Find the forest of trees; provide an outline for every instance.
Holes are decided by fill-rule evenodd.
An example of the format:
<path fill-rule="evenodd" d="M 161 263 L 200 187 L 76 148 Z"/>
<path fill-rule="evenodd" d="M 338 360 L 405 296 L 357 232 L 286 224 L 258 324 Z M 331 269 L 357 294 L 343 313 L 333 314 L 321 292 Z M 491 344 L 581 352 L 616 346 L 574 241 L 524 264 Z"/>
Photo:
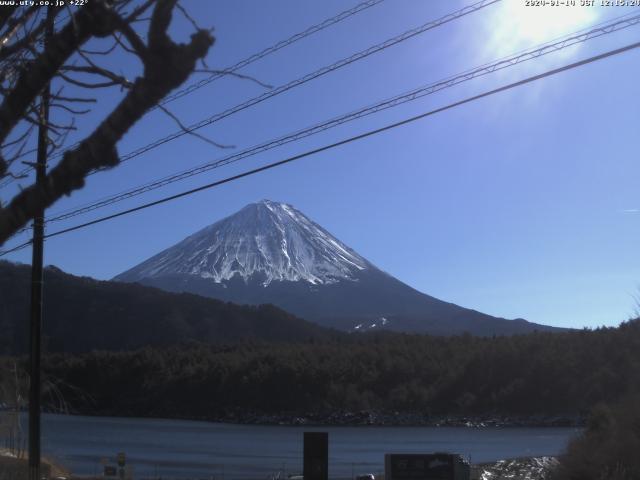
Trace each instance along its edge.
<path fill-rule="evenodd" d="M 274 306 L 241 306 L 195 295 L 172 293 L 141 285 L 102 281 L 67 274 L 54 267 L 45 268 L 44 276 L 47 287 L 44 291 L 45 318 L 43 324 L 45 351 L 77 353 L 95 350 L 134 350 L 147 345 L 164 346 L 195 339 L 205 343 L 229 343 L 249 339 L 258 339 L 268 341 L 296 341 L 333 336 L 334 332 L 298 318 Z M 0 261 L 0 354 L 22 354 L 28 351 L 28 322 L 30 283 L 30 266 Z"/>
<path fill-rule="evenodd" d="M 583 415 L 600 402 L 610 402 L 640 389 L 640 320 L 624 323 L 620 327 L 488 338 L 465 335 L 442 337 L 391 333 L 347 334 L 324 329 L 271 306 L 239 306 L 187 294 L 174 294 L 139 285 L 105 282 L 69 275 L 53 268 L 47 269 L 45 348 L 49 352 L 44 361 L 50 409 L 66 408 L 75 413 L 246 420 L 262 415 L 307 416 L 366 411 L 416 413 L 422 415 Z M 0 261 L 0 326 L 4 333 L 0 342 L 0 353 L 19 356 L 26 352 L 26 323 L 17 321 L 28 308 L 28 267 Z M 6 356 L 0 363 L 1 369 L 13 371 L 14 359 Z"/>
<path fill-rule="evenodd" d="M 640 320 L 625 322 L 620 327 L 553 333 L 537 333 L 511 337 L 481 338 L 465 335 L 448 338 L 385 333 L 291 343 L 247 343 L 224 346 L 192 344 L 162 348 L 149 347 L 130 352 L 112 352 L 96 351 L 79 355 L 53 354 L 44 359 L 46 378 L 58 387 L 71 411 L 79 413 L 214 419 L 228 418 L 229 414 L 240 420 L 262 414 L 307 415 L 368 410 L 383 412 L 411 412 L 423 414 L 506 415 L 582 415 L 601 402 L 612 402 L 623 396 L 640 392 Z"/>

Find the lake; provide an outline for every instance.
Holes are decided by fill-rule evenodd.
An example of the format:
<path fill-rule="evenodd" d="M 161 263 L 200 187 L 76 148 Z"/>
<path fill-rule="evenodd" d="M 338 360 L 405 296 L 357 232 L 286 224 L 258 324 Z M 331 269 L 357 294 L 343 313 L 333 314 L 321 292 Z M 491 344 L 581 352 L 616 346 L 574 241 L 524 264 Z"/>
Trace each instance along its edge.
<path fill-rule="evenodd" d="M 77 475 L 102 474 L 102 461 L 107 458 L 114 463 L 117 452 L 126 452 L 127 463 L 133 467 L 135 478 L 154 477 L 229 480 L 247 478 L 266 480 L 271 474 L 284 470 L 285 474 L 300 473 L 302 469 L 302 440 L 304 431 L 329 431 L 330 476 L 348 478 L 355 474 L 383 472 L 384 453 L 413 453 L 443 451 L 462 453 L 476 463 L 523 456 L 555 455 L 563 451 L 571 437 L 580 431 L 574 428 L 514 428 L 416 427 L 320 427 L 240 425 L 177 420 L 75 416 L 44 414 L 43 419 L 43 455 L 53 457 Z"/>

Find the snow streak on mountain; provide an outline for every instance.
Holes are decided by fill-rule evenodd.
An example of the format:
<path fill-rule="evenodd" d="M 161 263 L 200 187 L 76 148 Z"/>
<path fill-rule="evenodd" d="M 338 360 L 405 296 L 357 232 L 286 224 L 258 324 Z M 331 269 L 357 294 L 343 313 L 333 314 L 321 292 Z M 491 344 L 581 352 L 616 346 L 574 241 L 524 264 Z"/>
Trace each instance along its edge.
<path fill-rule="evenodd" d="M 248 205 L 238 212 L 194 234 L 172 247 L 158 254 L 115 278 L 130 281 L 137 281 L 147 278 L 175 274 L 187 274 L 221 283 L 239 277 L 245 280 L 259 279 L 265 287 L 274 281 L 303 281 L 315 285 L 325 285 L 344 280 L 355 280 L 358 272 L 374 267 L 366 260 L 290 205 L 264 200 L 258 203 Z"/>
<path fill-rule="evenodd" d="M 273 304 L 299 317 L 328 327 L 357 332 L 381 329 L 447 335 L 468 332 L 480 335 L 513 334 L 549 328 L 522 320 L 510 321 L 458 306 L 424 294 L 377 268 L 290 205 L 264 200 L 245 207 L 238 212 L 200 231 L 116 277 L 119 282 L 136 282 L 174 292 L 186 292 L 234 303 L 255 305 Z"/>

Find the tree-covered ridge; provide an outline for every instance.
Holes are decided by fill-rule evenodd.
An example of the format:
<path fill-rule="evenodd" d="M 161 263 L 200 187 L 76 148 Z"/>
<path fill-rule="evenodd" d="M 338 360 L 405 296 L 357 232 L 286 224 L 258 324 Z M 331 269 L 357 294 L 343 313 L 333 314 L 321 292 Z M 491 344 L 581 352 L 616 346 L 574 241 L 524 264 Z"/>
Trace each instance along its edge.
<path fill-rule="evenodd" d="M 45 360 L 47 374 L 69 387 L 64 394 L 76 412 L 107 414 L 220 419 L 230 414 L 243 415 L 284 413 L 302 415 L 365 410 L 412 412 L 424 414 L 584 414 L 598 402 L 608 402 L 640 390 L 640 321 L 635 320 L 618 327 L 560 333 L 537 333 L 513 337 L 481 338 L 465 335 L 448 338 L 398 334 L 380 334 L 294 344 L 245 344 L 226 347 L 195 344 L 164 349 L 147 348 L 132 352 L 94 352 L 78 356 L 54 355 Z"/>
<path fill-rule="evenodd" d="M 50 266 L 45 271 L 44 308 L 43 321 L 45 349 L 51 352 L 85 352 L 93 349 L 116 350 L 133 350 L 147 345 L 164 346 L 192 340 L 208 343 L 234 342 L 255 339 L 274 341 L 299 341 L 313 337 L 324 338 L 335 334 L 272 306 L 240 306 L 190 294 L 177 294 L 135 284 L 99 281 L 86 277 L 75 277 Z M 0 261 L 0 354 L 18 354 L 26 352 L 28 347 L 28 322 L 30 283 L 30 267 Z"/>

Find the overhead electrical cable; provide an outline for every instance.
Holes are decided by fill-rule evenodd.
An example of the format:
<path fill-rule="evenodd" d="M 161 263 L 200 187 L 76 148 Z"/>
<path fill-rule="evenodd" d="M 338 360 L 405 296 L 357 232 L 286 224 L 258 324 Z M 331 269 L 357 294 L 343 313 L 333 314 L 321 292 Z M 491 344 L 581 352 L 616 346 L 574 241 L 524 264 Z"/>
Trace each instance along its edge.
<path fill-rule="evenodd" d="M 217 122 L 221 120 L 309 82 L 382 51 L 405 41 L 499 2 L 503 0 L 482 0 L 409 30 L 387 40 L 372 46 L 305 75 L 274 88 L 259 95 L 195 123 L 121 156 L 119 161 L 122 163 L 176 139 Z"/>
<path fill-rule="evenodd" d="M 367 138 L 417 121 L 490 96 L 503 92 L 570 70 L 630 51 L 640 47 L 640 41 L 631 44 L 547 71 L 464 99 L 381 127 L 296 155 L 204 185 L 125 210 L 77 225 L 50 233 L 45 235 L 45 239 L 55 237 L 136 212 L 178 199 L 262 172 L 329 150 Z M 27 242 L 21 246 L 15 247 L 10 251 L 25 247 L 31 242 Z M 0 252 L 0 256 L 6 255 L 6 251 Z"/>
<path fill-rule="evenodd" d="M 232 73 L 284 48 L 340 22 L 383 2 L 385 0 L 367 0 L 309 27 L 303 31 L 297 33 L 245 58 L 230 66 L 203 79 L 171 94 L 163 99 L 160 103 L 161 106 L 172 101 L 185 96 L 223 77 Z M 13 177 L 8 177 L 0 183 L 0 188 L 2 188 L 16 179 Z M 29 167 L 17 173 L 17 177 L 27 174 L 33 167 Z M 80 144 L 79 142 L 67 148 L 72 148 Z M 25 155 L 33 152 L 26 152 L 22 155 Z M 63 20 L 70 17 L 66 16 Z M 62 20 L 58 19 L 56 23 Z M 157 106 L 152 109 L 158 108 Z"/>
<path fill-rule="evenodd" d="M 323 21 L 289 37 L 248 57 L 225 69 L 173 93 L 164 98 L 159 104 L 163 105 L 189 94 L 216 80 L 247 66 L 248 65 L 296 42 L 313 34 L 329 27 L 384 1 L 385 0 L 368 0 Z"/>
<path fill-rule="evenodd" d="M 9 254 L 23 249 L 27 247 L 32 244 L 32 240 L 29 240 L 25 242 L 9 249 L 0 251 L 0 257 L 4 256 Z"/>
<path fill-rule="evenodd" d="M 416 36 L 487 7 L 503 0 L 482 0 L 475 3 L 414 28 L 406 31 L 401 34 L 319 69 L 243 102 L 198 122 L 121 156 L 120 163 L 127 161 L 162 145 L 251 107 L 322 76 L 407 40 Z M 0 183 L 0 189 L 13 182 L 13 178 L 9 177 Z M 50 156 L 51 159 L 61 157 L 65 151 L 60 151 Z M 88 175 L 92 175 L 102 170 L 95 170 Z M 68 148 L 78 146 L 79 142 Z M 30 167 L 25 172 L 29 172 Z"/>
<path fill-rule="evenodd" d="M 633 17 L 610 23 L 584 33 L 568 37 L 560 41 L 525 51 L 484 65 L 390 98 L 332 119 L 248 148 L 242 151 L 231 154 L 223 158 L 194 167 L 124 191 L 87 204 L 53 214 L 47 222 L 62 221 L 142 194 L 181 180 L 236 162 L 240 160 L 310 136 L 381 111 L 401 105 L 459 84 L 542 56 L 632 26 L 640 24 L 640 14 Z"/>
<path fill-rule="evenodd" d="M 267 100 L 334 71 L 358 61 L 419 35 L 487 7 L 503 0 L 483 0 L 478 2 L 406 31 L 401 34 L 342 59 L 275 88 L 195 123 L 121 156 L 120 163 L 127 161 L 159 146 L 188 134 Z M 58 153 L 54 158 L 63 154 Z"/>

